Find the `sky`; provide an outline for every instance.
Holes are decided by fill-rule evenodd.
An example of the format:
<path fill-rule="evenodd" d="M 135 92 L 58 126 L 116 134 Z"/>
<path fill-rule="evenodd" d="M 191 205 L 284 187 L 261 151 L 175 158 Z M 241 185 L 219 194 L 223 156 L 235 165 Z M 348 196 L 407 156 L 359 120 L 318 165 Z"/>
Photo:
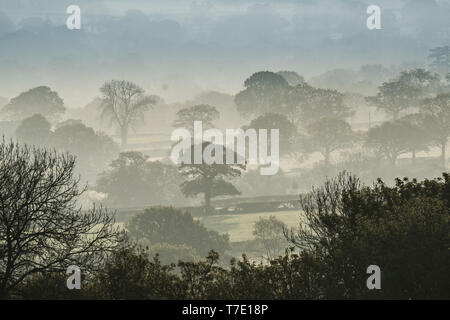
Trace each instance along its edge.
<path fill-rule="evenodd" d="M 425 63 L 430 48 L 450 44 L 450 1 L 424 0 L 269 0 L 263 1 L 241 0 L 107 0 L 0 0 L 0 96 L 10 98 L 34 86 L 47 85 L 60 93 L 68 107 L 82 107 L 99 94 L 98 89 L 106 80 L 125 79 L 139 83 L 149 94 L 158 94 L 168 102 L 186 100 L 203 91 L 214 90 L 233 94 L 242 89 L 244 81 L 251 73 L 262 70 L 293 70 L 308 79 L 335 68 L 348 68 L 357 70 L 361 65 L 381 63 L 388 66 L 413 61 Z M 381 6 L 381 30 L 368 30 L 366 26 L 366 9 L 371 3 Z M 81 7 L 81 30 L 68 30 L 65 25 L 67 17 L 66 9 L 71 3 Z"/>

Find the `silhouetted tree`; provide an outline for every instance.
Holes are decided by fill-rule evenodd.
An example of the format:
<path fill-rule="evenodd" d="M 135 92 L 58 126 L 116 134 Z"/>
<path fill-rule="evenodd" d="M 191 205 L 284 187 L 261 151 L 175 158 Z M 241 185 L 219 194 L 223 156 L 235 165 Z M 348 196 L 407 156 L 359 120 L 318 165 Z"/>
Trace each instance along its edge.
<path fill-rule="evenodd" d="M 118 154 L 119 148 L 117 144 L 108 136 L 101 132 L 96 132 L 91 128 L 86 126 L 79 120 L 75 120 L 69 119 L 64 122 L 59 124 L 53 133 L 49 146 L 56 148 L 59 151 L 65 151 L 69 152 L 77 157 L 77 166 L 76 171 L 82 175 L 83 179 L 90 180 L 95 179 L 98 172 L 105 169 L 112 158 Z"/>
<path fill-rule="evenodd" d="M 352 115 L 353 111 L 345 102 L 344 95 L 336 90 L 329 89 L 315 88 L 306 83 L 303 83 L 295 87 L 290 88 L 286 94 L 286 103 L 280 109 L 295 125 L 299 126 L 303 125 L 305 127 L 309 124 L 323 117 L 331 117 L 344 119 Z"/>
<path fill-rule="evenodd" d="M 242 171 L 246 169 L 246 165 L 238 163 L 238 155 L 234 153 L 234 160 L 233 164 L 227 164 L 226 159 L 227 149 L 221 145 L 216 145 L 206 142 L 198 146 L 203 153 L 206 148 L 216 147 L 222 149 L 222 163 L 216 163 L 208 164 L 202 156 L 201 164 L 195 164 L 194 157 L 196 145 L 191 144 L 191 158 L 189 163 L 181 162 L 179 167 L 179 171 L 186 180 L 180 186 L 181 190 L 186 197 L 193 197 L 203 193 L 204 196 L 206 213 L 209 213 L 211 208 L 211 199 L 218 196 L 233 195 L 239 195 L 240 193 L 233 184 L 225 179 L 240 176 Z M 210 153 L 215 157 L 215 149 Z"/>
<path fill-rule="evenodd" d="M 202 121 L 202 125 L 204 129 L 207 129 L 213 127 L 213 121 L 219 118 L 220 114 L 214 106 L 209 105 L 205 104 L 195 105 L 191 107 L 182 109 L 177 112 L 177 118 L 172 125 L 175 127 L 180 127 L 188 129 L 192 132 L 193 130 L 194 121 Z"/>
<path fill-rule="evenodd" d="M 298 136 L 297 129 L 295 125 L 290 122 L 288 118 L 284 115 L 279 113 L 266 113 L 252 120 L 249 125 L 243 127 L 243 130 L 252 129 L 258 130 L 263 129 L 267 129 L 267 136 L 268 150 L 270 150 L 271 140 L 270 129 L 279 129 L 279 150 L 280 154 L 286 155 L 291 153 L 296 150 L 295 148 Z"/>
<path fill-rule="evenodd" d="M 253 233 L 256 241 L 261 243 L 264 248 L 266 255 L 269 259 L 273 259 L 280 255 L 282 255 L 288 244 L 284 235 L 283 231 L 287 228 L 285 224 L 274 216 L 270 216 L 269 218 L 265 219 L 260 217 L 258 221 L 254 225 L 253 229 Z"/>
<path fill-rule="evenodd" d="M 126 226 L 131 238 L 135 240 L 140 240 L 144 239 L 148 240 L 150 244 L 162 243 L 174 245 L 186 245 L 195 249 L 198 255 L 205 256 L 212 248 L 222 254 L 230 248 L 228 240 L 228 235 L 220 235 L 218 232 L 206 229 L 198 220 L 194 220 L 190 213 L 171 207 L 153 207 L 135 215 L 130 219 Z"/>
<path fill-rule="evenodd" d="M 244 83 L 245 89 L 237 94 L 235 97 L 235 102 L 238 110 L 244 117 L 258 116 L 268 112 L 278 112 L 284 103 L 286 90 L 290 87 L 288 83 L 281 75 L 268 71 L 263 71 L 252 74 Z"/>
<path fill-rule="evenodd" d="M 432 142 L 432 138 L 429 131 L 425 127 L 425 119 L 423 114 L 417 113 L 407 115 L 399 119 L 399 121 L 405 121 L 406 123 L 404 130 L 406 131 L 406 138 L 407 138 L 405 142 L 408 147 L 408 151 L 411 152 L 412 158 L 412 162 L 415 163 L 416 157 L 416 153 L 422 151 L 427 151 L 429 146 Z"/>
<path fill-rule="evenodd" d="M 446 173 L 442 179 L 420 181 L 404 179 L 397 179 L 394 187 L 389 187 L 380 180 L 372 187 L 364 187 L 356 176 L 343 173 L 301 198 L 302 216 L 299 229 L 287 233 L 292 243 L 302 250 L 303 263 L 309 264 L 311 275 L 319 273 L 321 277 L 311 277 L 318 280 L 316 284 L 321 295 L 328 298 L 360 299 L 365 298 L 398 299 L 415 299 L 449 297 L 450 276 L 446 270 L 450 263 L 448 248 L 450 242 L 448 218 L 449 210 L 449 177 Z M 367 277 L 366 270 L 369 265 L 378 265 L 382 273 L 382 290 L 367 290 L 366 283 Z"/>
<path fill-rule="evenodd" d="M 308 137 L 307 148 L 310 151 L 319 151 L 323 155 L 327 168 L 329 165 L 331 152 L 350 146 L 353 141 L 353 134 L 351 126 L 344 120 L 333 118 L 328 118 L 324 117 L 319 120 L 308 125 L 307 132 Z"/>
<path fill-rule="evenodd" d="M 450 94 L 440 94 L 433 98 L 427 98 L 422 103 L 422 109 L 425 115 L 424 118 L 424 125 L 433 142 L 441 148 L 441 162 L 443 167 L 445 168 L 446 154 L 446 147 L 450 133 Z"/>
<path fill-rule="evenodd" d="M 101 267 L 106 254 L 117 247 L 123 235 L 115 226 L 113 218 L 105 211 L 99 208 L 83 211 L 76 206 L 76 199 L 85 191 L 78 188 L 78 180 L 73 177 L 75 158 L 67 154 L 58 154 L 46 150 L 21 146 L 13 142 L 9 143 L 1 142 L 0 147 L 0 296 L 4 297 L 16 289 L 21 283 L 34 274 L 52 272 L 63 272 L 71 265 L 77 265 L 86 274 Z"/>
<path fill-rule="evenodd" d="M 156 96 L 146 96 L 144 90 L 133 82 L 113 80 L 105 83 L 100 89 L 102 94 L 101 115 L 104 118 L 108 118 L 111 122 L 119 127 L 121 136 L 121 144 L 123 148 L 127 145 L 129 128 L 139 119 L 142 119 L 143 113 L 146 110 L 151 106 L 157 103 L 158 99 Z"/>
<path fill-rule="evenodd" d="M 120 153 L 119 157 L 111 162 L 109 169 L 101 173 L 97 182 L 96 190 L 109 194 L 105 202 L 116 207 L 159 205 L 181 203 L 182 195 L 178 187 L 181 179 L 177 167 L 171 164 L 166 164 L 159 161 L 149 161 L 148 157 L 139 152 L 132 151 Z"/>
<path fill-rule="evenodd" d="M 36 114 L 32 116 L 23 120 L 16 130 L 16 136 L 18 140 L 22 142 L 30 145 L 43 146 L 50 143 L 51 136 L 52 132 L 50 122 L 46 118 L 39 114 Z"/>
<path fill-rule="evenodd" d="M 439 82 L 439 75 L 430 72 L 423 69 L 414 69 L 414 70 L 402 72 L 397 78 L 388 82 L 384 82 L 378 89 L 377 95 L 372 97 L 368 97 L 367 101 L 379 109 L 384 111 L 394 120 L 398 119 L 401 112 L 413 107 L 419 106 L 420 99 L 424 98 L 429 91 Z"/>
<path fill-rule="evenodd" d="M 18 121 L 32 116 L 36 114 L 40 114 L 44 117 L 52 121 L 56 121 L 65 111 L 63 100 L 59 97 L 57 92 L 53 91 L 48 86 L 39 86 L 41 87 L 36 87 L 24 92 L 13 98 L 10 101 L 1 111 L 3 115 L 11 120 Z"/>
<path fill-rule="evenodd" d="M 395 120 L 397 121 L 387 121 L 377 126 L 372 128 L 367 132 L 366 145 L 377 153 L 382 155 L 394 166 L 396 163 L 398 156 L 404 153 L 411 151 L 410 146 L 410 134 L 417 129 L 414 125 L 405 121 Z"/>

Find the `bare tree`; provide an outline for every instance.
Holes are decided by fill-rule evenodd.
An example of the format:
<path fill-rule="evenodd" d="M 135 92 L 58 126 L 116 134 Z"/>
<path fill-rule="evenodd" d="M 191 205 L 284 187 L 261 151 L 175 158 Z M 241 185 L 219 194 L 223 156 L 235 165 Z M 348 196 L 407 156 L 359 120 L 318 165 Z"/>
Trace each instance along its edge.
<path fill-rule="evenodd" d="M 105 83 L 100 89 L 101 93 L 103 94 L 101 106 L 101 118 L 108 118 L 111 122 L 119 127 L 121 135 L 121 144 L 123 148 L 127 145 L 129 128 L 136 120 L 143 117 L 143 112 L 147 110 L 151 106 L 157 103 L 160 99 L 156 96 L 146 96 L 144 90 L 133 82 L 113 80 Z"/>
<path fill-rule="evenodd" d="M 0 145 L 0 298 L 4 297 L 18 289 L 22 283 L 34 274 L 65 271 L 69 265 L 78 265 L 85 275 L 99 269 L 107 254 L 119 246 L 123 239 L 123 234 L 114 223 L 114 218 L 101 208 L 94 207 L 89 210 L 82 210 L 75 201 L 85 190 L 78 187 L 79 179 L 72 177 L 76 158 L 68 154 L 61 154 L 43 149 L 33 148 L 3 141 Z"/>

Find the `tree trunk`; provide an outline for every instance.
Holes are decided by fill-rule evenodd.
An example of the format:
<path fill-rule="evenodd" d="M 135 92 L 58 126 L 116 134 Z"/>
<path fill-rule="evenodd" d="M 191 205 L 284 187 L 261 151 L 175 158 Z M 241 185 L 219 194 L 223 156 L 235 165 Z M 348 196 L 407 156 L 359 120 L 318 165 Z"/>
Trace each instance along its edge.
<path fill-rule="evenodd" d="M 128 136 L 128 126 L 124 126 L 122 127 L 121 128 L 121 147 L 124 148 L 127 146 Z"/>

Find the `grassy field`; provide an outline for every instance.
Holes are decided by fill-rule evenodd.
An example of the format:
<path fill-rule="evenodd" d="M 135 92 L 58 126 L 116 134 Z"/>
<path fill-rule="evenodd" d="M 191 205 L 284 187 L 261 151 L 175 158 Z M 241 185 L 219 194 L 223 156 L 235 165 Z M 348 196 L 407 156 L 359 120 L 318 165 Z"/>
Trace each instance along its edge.
<path fill-rule="evenodd" d="M 252 233 L 254 224 L 260 218 L 267 218 L 271 216 L 275 216 L 279 220 L 285 223 L 289 227 L 296 227 L 299 221 L 300 215 L 299 211 L 292 210 L 294 211 L 288 211 L 266 212 L 246 214 L 238 214 L 234 215 L 230 214 L 224 215 L 217 215 L 209 217 L 203 217 L 198 219 L 208 228 L 214 230 L 220 233 L 229 233 L 231 242 L 238 242 L 250 240 L 254 238 Z"/>

